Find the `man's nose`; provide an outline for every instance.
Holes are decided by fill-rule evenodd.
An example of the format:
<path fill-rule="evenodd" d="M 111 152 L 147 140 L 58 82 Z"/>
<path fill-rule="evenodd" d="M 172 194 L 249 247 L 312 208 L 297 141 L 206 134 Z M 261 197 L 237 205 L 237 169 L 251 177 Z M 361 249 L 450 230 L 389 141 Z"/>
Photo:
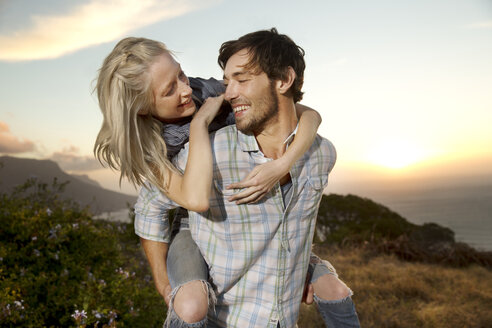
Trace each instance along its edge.
<path fill-rule="evenodd" d="M 237 98 L 238 94 L 237 89 L 234 85 L 234 83 L 229 83 L 226 88 L 224 96 L 224 99 L 229 102 L 234 99 Z"/>

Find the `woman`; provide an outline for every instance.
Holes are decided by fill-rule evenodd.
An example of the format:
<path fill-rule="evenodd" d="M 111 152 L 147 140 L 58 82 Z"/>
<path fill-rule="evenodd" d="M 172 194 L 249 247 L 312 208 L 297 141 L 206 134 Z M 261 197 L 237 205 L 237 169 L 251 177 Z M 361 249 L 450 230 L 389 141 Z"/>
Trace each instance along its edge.
<path fill-rule="evenodd" d="M 145 180 L 158 187 L 166 196 L 186 209 L 200 212 L 208 209 L 212 177 L 212 157 L 208 128 L 223 104 L 223 96 L 217 95 L 222 87 L 216 80 L 192 80 L 198 86 L 194 91 L 195 95 L 207 93 L 218 96 L 207 98 L 197 112 L 189 81 L 172 55 L 162 43 L 142 38 L 125 38 L 119 42 L 105 60 L 100 70 L 96 86 L 99 102 L 104 118 L 94 149 L 95 155 L 102 163 L 121 171 L 120 181 L 124 177 L 136 185 L 142 185 Z M 229 200 L 240 203 L 257 201 L 267 193 L 279 179 L 288 173 L 291 166 L 311 145 L 321 120 L 316 112 L 299 105 L 297 109 L 300 120 L 295 140 L 281 158 L 256 167 L 243 181 L 230 187 L 247 188 Z M 192 281 L 172 284 L 175 313 L 183 320 L 193 322 L 206 316 L 208 308 L 208 289 L 207 277 L 202 274 L 196 276 Z M 179 245 L 187 245 L 186 249 L 194 254 L 185 253 L 185 247 L 172 247 L 178 254 L 172 257 L 186 263 L 187 271 L 191 264 L 199 267 L 196 272 L 203 272 L 204 260 L 194 262 L 191 258 L 199 253 L 188 232 L 180 240 Z M 183 175 L 172 165 L 168 156 L 168 149 L 172 149 L 173 155 L 186 140 L 188 122 L 189 126 L 189 156 Z M 157 272 L 153 272 L 157 288 L 172 310 L 168 297 L 171 288 L 165 282 L 167 277 L 156 277 Z M 230 113 L 220 115 L 214 123 L 216 129 L 231 123 Z M 179 266 L 173 260 L 173 265 L 169 266 L 170 276 L 180 277 Z M 194 302 L 192 311 L 188 311 L 186 303 L 190 300 Z M 173 143 L 169 137 L 177 133 L 178 144 Z M 207 289 L 195 288 L 197 283 L 206 285 Z M 167 319 L 174 317 L 172 312 Z"/>

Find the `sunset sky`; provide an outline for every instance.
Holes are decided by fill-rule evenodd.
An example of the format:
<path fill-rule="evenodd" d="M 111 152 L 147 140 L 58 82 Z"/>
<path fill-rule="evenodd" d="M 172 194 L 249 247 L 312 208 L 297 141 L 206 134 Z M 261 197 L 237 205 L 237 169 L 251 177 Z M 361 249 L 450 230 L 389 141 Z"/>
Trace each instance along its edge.
<path fill-rule="evenodd" d="M 293 38 L 306 52 L 305 95 L 303 103 L 318 110 L 324 119 L 319 133 L 333 142 L 338 150 L 338 162 L 333 175 L 334 190 L 343 190 L 344 184 L 367 180 L 437 176 L 455 176 L 492 175 L 492 0 L 330 1 L 278 1 L 194 0 L 172 1 L 142 0 L 77 0 L 73 1 L 53 0 L 0 0 L 0 154 L 54 160 L 66 171 L 88 175 L 105 187 L 117 190 L 117 176 L 99 165 L 92 156 L 93 144 L 102 121 L 96 98 L 91 92 L 98 68 L 117 41 L 126 36 L 141 36 L 162 41 L 174 52 L 188 76 L 219 77 L 223 75 L 215 60 L 221 43 L 252 31 L 274 27 Z M 125 184 L 123 192 L 132 192 Z"/>

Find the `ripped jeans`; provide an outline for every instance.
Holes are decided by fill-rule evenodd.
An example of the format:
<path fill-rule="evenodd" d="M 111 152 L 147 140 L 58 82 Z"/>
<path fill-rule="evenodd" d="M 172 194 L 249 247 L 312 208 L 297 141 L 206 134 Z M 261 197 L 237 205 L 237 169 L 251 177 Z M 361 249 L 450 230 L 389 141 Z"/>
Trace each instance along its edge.
<path fill-rule="evenodd" d="M 202 282 L 203 287 L 208 295 L 209 305 L 209 309 L 214 307 L 215 301 L 215 294 L 208 280 L 208 267 L 196 244 L 192 239 L 190 231 L 182 229 L 174 236 L 168 250 L 167 262 L 168 276 L 172 291 L 166 320 L 164 327 L 174 328 L 189 327 L 206 327 L 207 317 L 203 318 L 201 321 L 193 323 L 187 323 L 180 318 L 174 310 L 174 299 L 180 287 L 189 282 L 197 280 Z"/>
<path fill-rule="evenodd" d="M 185 228 L 176 233 L 169 247 L 167 261 L 168 275 L 172 291 L 171 299 L 166 320 L 163 327 L 178 328 L 194 328 L 207 327 L 207 320 L 206 315 L 202 320 L 192 323 L 187 323 L 178 316 L 174 310 L 174 299 L 180 287 L 189 282 L 197 280 L 203 282 L 203 287 L 208 295 L 209 304 L 209 310 L 213 311 L 215 300 L 215 295 L 213 289 L 208 281 L 208 267 L 197 246 L 191 236 L 191 232 Z M 360 327 L 355 307 L 351 299 L 352 292 L 350 290 L 350 295 L 340 300 L 328 301 L 322 299 L 314 295 L 314 299 L 318 309 L 325 323 L 326 327 Z M 316 256 L 312 254 L 308 270 L 311 284 L 322 276 L 326 274 L 337 276 L 335 269 L 329 262 L 321 260 Z"/>

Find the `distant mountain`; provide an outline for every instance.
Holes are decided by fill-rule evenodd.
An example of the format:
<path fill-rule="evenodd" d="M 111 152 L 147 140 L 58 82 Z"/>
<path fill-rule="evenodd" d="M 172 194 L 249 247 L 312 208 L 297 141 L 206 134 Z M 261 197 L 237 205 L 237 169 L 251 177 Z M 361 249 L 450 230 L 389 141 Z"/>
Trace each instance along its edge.
<path fill-rule="evenodd" d="M 77 202 L 82 206 L 89 206 L 91 210 L 94 214 L 117 211 L 126 208 L 128 203 L 132 205 L 136 202 L 136 197 L 104 189 L 97 182 L 92 180 L 87 175 L 70 175 L 62 171 L 56 162 L 48 160 L 39 160 L 4 156 L 0 158 L 0 192 L 10 193 L 17 186 L 23 184 L 28 178 L 35 177 L 44 183 L 51 184 L 56 177 L 59 183 L 69 182 L 64 191 L 63 197 L 69 198 Z"/>
<path fill-rule="evenodd" d="M 100 187 L 102 188 L 98 182 L 94 180 L 90 179 L 88 175 L 80 175 L 72 174 L 70 175 L 82 181 L 95 186 Z"/>

